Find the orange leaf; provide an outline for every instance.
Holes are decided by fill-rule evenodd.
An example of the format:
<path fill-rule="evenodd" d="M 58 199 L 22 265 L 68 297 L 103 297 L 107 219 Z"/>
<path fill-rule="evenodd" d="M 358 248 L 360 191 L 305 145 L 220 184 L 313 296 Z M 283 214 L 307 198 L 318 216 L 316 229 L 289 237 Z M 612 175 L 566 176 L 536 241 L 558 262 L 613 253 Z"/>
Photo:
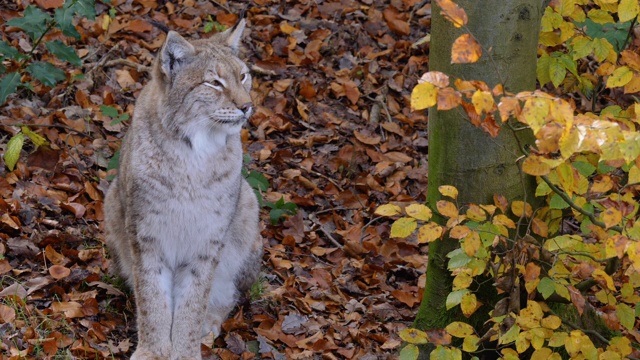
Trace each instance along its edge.
<path fill-rule="evenodd" d="M 454 108 L 458 106 L 462 103 L 462 98 L 460 93 L 450 87 L 446 87 L 439 90 L 437 94 L 437 110 L 449 110 Z"/>
<path fill-rule="evenodd" d="M 463 34 L 455 40 L 452 46 L 451 57 L 451 63 L 455 64 L 470 63 L 474 63 L 481 57 L 482 53 L 482 49 L 479 43 L 469 34 Z"/>
<path fill-rule="evenodd" d="M 412 307 L 417 303 L 419 303 L 419 299 L 418 299 L 417 295 L 413 294 L 412 293 L 399 290 L 392 290 L 391 295 L 397 299 L 411 308 Z"/>
<path fill-rule="evenodd" d="M 449 217 L 457 217 L 458 215 L 458 210 L 456 206 L 451 202 L 445 200 L 441 200 L 437 202 L 436 206 L 439 213 L 444 216 Z"/>
<path fill-rule="evenodd" d="M 467 24 L 468 18 L 465 10 L 450 0 L 436 0 L 436 4 L 441 8 L 441 15 L 446 19 L 451 22 L 454 26 L 458 28 Z"/>
<path fill-rule="evenodd" d="M 497 137 L 501 128 L 496 122 L 492 114 L 487 114 L 484 120 L 481 124 L 481 128 L 492 137 L 495 138 Z"/>
<path fill-rule="evenodd" d="M 522 164 L 522 170 L 527 174 L 535 176 L 541 176 L 549 174 L 551 171 L 551 166 L 545 162 L 543 162 L 541 157 L 535 154 L 531 154 L 526 158 Z"/>
<path fill-rule="evenodd" d="M 407 22 L 408 17 L 406 13 L 399 13 L 397 9 L 392 6 L 388 6 L 383 12 L 384 18 L 388 25 L 390 30 L 399 35 L 405 35 L 405 36 L 410 34 L 410 27 L 408 21 Z"/>
<path fill-rule="evenodd" d="M 449 237 L 456 239 L 461 239 L 468 235 L 470 231 L 470 229 L 466 226 L 462 225 L 458 225 L 454 227 L 453 227 L 449 233 Z"/>

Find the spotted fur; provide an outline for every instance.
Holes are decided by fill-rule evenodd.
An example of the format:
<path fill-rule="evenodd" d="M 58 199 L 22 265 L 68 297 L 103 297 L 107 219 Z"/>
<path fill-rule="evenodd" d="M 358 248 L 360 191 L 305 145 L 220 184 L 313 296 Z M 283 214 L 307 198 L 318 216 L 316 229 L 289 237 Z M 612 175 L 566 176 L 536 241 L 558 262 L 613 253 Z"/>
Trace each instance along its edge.
<path fill-rule="evenodd" d="M 253 191 L 241 175 L 242 157 L 240 129 L 252 112 L 250 95 L 251 79 L 247 65 L 237 57 L 237 51 L 245 24 L 242 19 L 237 26 L 208 40 L 187 41 L 175 32 L 170 32 L 154 64 L 152 79 L 138 97 L 132 124 L 123 141 L 118 176 L 110 186 L 105 201 L 105 227 L 106 239 L 115 270 L 125 278 L 134 291 L 137 310 L 138 346 L 131 359 L 200 359 L 201 336 L 211 331 L 217 336 L 221 325 L 239 297 L 256 278 L 262 253 L 262 242 L 258 230 L 258 203 Z"/>

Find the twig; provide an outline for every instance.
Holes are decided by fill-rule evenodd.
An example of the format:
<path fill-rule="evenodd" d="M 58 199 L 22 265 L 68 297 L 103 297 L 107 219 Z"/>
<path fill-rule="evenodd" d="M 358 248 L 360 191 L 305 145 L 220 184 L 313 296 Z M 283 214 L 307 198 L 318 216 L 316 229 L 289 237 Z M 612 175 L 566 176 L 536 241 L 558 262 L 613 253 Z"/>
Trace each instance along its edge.
<path fill-rule="evenodd" d="M 152 67 L 136 63 L 126 59 L 115 59 L 107 62 L 102 65 L 105 67 L 111 67 L 121 65 L 123 65 L 135 68 L 138 72 L 142 72 L 151 73 L 152 69 Z"/>
<path fill-rule="evenodd" d="M 590 219 L 592 223 L 605 229 L 607 229 L 607 225 L 598 220 L 593 213 L 585 210 L 575 204 L 572 200 L 564 191 L 560 189 L 551 182 L 547 175 L 542 175 L 544 176 L 540 176 L 547 185 L 566 202 L 569 206 Z M 610 229 L 622 233 L 624 230 L 621 226 L 613 226 L 608 229 Z"/>
<path fill-rule="evenodd" d="M 219 6 L 227 11 L 227 12 L 232 13 L 231 9 L 226 5 L 222 4 L 219 2 L 215 0 L 211 0 L 212 2 L 213 3 Z"/>
<path fill-rule="evenodd" d="M 118 42 L 117 44 L 107 51 L 107 53 L 96 63 L 87 63 L 82 66 L 87 67 L 92 67 L 86 72 L 85 76 L 87 76 L 91 74 L 98 68 L 103 66 L 109 58 L 110 54 L 119 49 L 120 46 Z"/>
<path fill-rule="evenodd" d="M 311 213 L 308 217 L 314 224 L 318 226 L 318 227 L 327 237 L 331 242 L 334 245 L 342 249 L 343 245 L 341 244 L 325 229 L 323 224 L 319 222 L 318 218 L 315 214 Z"/>
<path fill-rule="evenodd" d="M 323 174 L 316 171 L 307 169 L 294 162 L 290 161 L 287 161 L 287 164 L 294 166 L 300 169 L 317 176 L 323 178 L 328 181 L 332 183 L 334 185 L 342 192 L 344 192 L 344 189 L 333 179 Z"/>

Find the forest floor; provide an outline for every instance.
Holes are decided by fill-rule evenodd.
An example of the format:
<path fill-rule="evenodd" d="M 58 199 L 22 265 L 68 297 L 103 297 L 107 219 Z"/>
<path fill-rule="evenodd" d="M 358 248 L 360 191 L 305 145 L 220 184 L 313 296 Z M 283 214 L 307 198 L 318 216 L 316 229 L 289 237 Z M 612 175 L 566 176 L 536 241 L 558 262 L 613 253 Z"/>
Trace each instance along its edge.
<path fill-rule="evenodd" d="M 428 66 L 428 44 L 414 46 L 430 29 L 431 5 L 419 0 L 254 0 L 248 8 L 243 57 L 252 69 L 255 112 L 243 131 L 250 176 L 260 183 L 262 173 L 269 184 L 262 196 L 266 205 L 260 214 L 265 249 L 262 280 L 225 323 L 220 337 L 202 349 L 206 359 L 253 359 L 257 352 L 262 358 L 289 359 L 393 359 L 401 344 L 397 332 L 411 325 L 420 302 L 426 266 L 426 247 L 412 239 L 389 239 L 390 220 L 372 215 L 375 208 L 384 203 L 424 201 L 427 182 L 427 152 L 426 115 L 410 110 L 410 92 Z M 0 108 L 0 148 L 24 125 L 50 142 L 37 148 L 27 140 L 16 170 L 0 169 L 0 358 L 65 359 L 129 358 L 136 345 L 134 299 L 119 278 L 112 276 L 102 230 L 104 194 L 114 173 L 112 159 L 131 120 L 114 121 L 104 106 L 132 115 L 136 97 L 149 78 L 147 71 L 165 36 L 147 21 L 159 21 L 190 39 L 209 37 L 204 28 L 234 25 L 245 1 L 154 0 L 97 1 L 97 19 L 78 21 L 79 42 L 54 30 L 44 40 L 59 39 L 72 46 L 83 60 L 80 68 L 43 55 L 41 59 L 66 70 L 67 80 L 52 88 L 36 82 L 32 90 L 22 89 Z M 0 4 L 0 33 L 5 41 L 28 52 L 29 40 L 24 32 L 3 23 L 20 15 L 30 3 L 51 13 L 63 0 L 26 0 Z M 296 204 L 296 215 L 280 216 L 277 210 Z M 82 80 L 71 75 L 85 74 Z"/>

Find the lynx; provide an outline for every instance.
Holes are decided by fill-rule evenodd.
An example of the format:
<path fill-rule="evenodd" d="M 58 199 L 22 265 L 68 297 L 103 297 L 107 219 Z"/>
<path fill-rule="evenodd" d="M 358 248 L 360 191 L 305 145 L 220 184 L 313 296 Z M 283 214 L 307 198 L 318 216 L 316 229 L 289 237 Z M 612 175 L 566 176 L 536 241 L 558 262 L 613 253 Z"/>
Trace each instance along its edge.
<path fill-rule="evenodd" d="M 248 289 L 256 279 L 262 257 L 262 243 L 258 229 L 258 204 L 254 192 L 241 175 L 242 153 L 240 129 L 252 112 L 250 92 L 252 80 L 246 64 L 238 58 L 238 50 L 245 23 L 241 20 L 235 27 L 208 39 L 188 41 L 175 32 L 170 31 L 153 66 L 152 78 L 142 91 L 137 101 L 132 123 L 123 141 L 118 175 L 108 190 L 105 202 L 105 234 L 115 270 L 125 278 L 133 290 L 137 309 L 138 345 L 131 359 L 200 359 L 200 337 L 212 331 L 217 337 L 222 323 L 242 293 Z"/>

